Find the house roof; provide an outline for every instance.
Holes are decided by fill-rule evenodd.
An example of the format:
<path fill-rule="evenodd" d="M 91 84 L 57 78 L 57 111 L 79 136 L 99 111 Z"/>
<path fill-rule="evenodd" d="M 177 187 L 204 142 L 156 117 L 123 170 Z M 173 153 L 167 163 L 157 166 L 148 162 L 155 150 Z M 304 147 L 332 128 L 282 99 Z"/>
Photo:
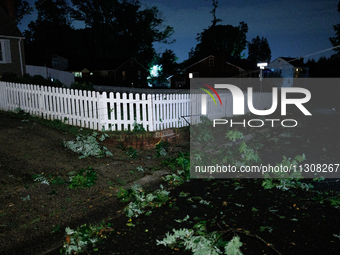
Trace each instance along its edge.
<path fill-rule="evenodd" d="M 228 64 L 244 71 L 247 70 L 255 70 L 259 69 L 256 64 L 256 63 L 245 59 L 241 59 L 232 57 L 226 57 L 225 60 L 227 64 Z M 215 58 L 215 56 L 211 55 L 209 55 L 209 56 L 202 59 L 187 67 L 183 69 L 183 71 L 199 63 L 204 61 L 209 58 Z"/>
<path fill-rule="evenodd" d="M 227 63 L 241 69 L 246 70 L 258 70 L 257 63 L 255 62 L 250 61 L 246 59 L 235 58 L 233 57 L 228 57 L 227 59 Z"/>
<path fill-rule="evenodd" d="M 120 60 L 112 60 L 108 59 L 104 60 L 90 60 L 84 61 L 84 60 L 76 62 L 71 60 L 71 64 L 69 66 L 68 70 L 71 71 L 81 71 L 85 67 L 90 70 L 93 71 L 115 71 L 117 70 L 125 64 L 132 59 L 138 64 L 145 70 L 147 71 L 147 69 L 134 58 L 132 57 L 122 63 L 122 61 Z"/>
<path fill-rule="evenodd" d="M 143 68 L 146 70 L 148 70 L 146 68 L 133 57 L 132 57 L 127 60 L 122 64 L 121 64 L 116 68 L 114 69 L 116 70 L 123 66 L 124 65 L 128 62 L 132 60 L 133 60 Z"/>
<path fill-rule="evenodd" d="M 15 23 L 1 6 L 0 7 L 0 36 L 13 37 L 17 37 L 24 38 L 22 34 L 18 28 Z"/>
<path fill-rule="evenodd" d="M 209 58 L 216 58 L 212 55 L 210 55 L 200 60 L 185 68 L 182 70 L 184 71 L 189 68 L 203 61 L 204 61 Z"/>
<path fill-rule="evenodd" d="M 304 63 L 304 59 L 302 58 L 298 58 L 282 57 L 278 57 L 284 60 L 295 67 L 302 67 L 307 66 Z"/>

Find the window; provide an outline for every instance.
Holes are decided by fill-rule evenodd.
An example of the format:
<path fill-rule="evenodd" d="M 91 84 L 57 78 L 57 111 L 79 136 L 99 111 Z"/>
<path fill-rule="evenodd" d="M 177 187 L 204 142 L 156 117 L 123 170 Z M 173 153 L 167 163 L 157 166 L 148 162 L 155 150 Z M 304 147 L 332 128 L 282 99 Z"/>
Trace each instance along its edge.
<path fill-rule="evenodd" d="M 141 72 L 142 71 L 138 70 L 138 79 L 141 79 Z"/>
<path fill-rule="evenodd" d="M 82 72 L 74 72 L 75 79 L 76 78 L 82 78 Z"/>
<path fill-rule="evenodd" d="M 214 66 L 214 58 L 209 58 L 209 66 Z"/>
<path fill-rule="evenodd" d="M 134 61 L 132 60 L 130 60 L 130 66 L 133 67 L 134 65 Z"/>
<path fill-rule="evenodd" d="M 10 44 L 10 40 L 6 39 L 0 39 L 0 63 L 11 63 L 11 59 Z"/>
<path fill-rule="evenodd" d="M 122 80 L 126 80 L 126 72 L 124 71 L 122 71 Z"/>
<path fill-rule="evenodd" d="M 189 78 L 198 78 L 199 76 L 199 72 L 192 72 L 194 73 L 189 73 Z"/>

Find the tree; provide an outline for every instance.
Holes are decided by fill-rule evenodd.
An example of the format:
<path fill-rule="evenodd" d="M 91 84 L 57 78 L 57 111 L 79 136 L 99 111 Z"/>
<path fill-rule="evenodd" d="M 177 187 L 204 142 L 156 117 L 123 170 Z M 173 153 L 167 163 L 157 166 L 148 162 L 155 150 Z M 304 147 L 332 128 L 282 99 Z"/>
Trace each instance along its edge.
<path fill-rule="evenodd" d="M 218 0 L 212 0 L 213 9 L 209 12 L 212 14 L 213 18 L 212 22 L 212 26 L 214 26 L 218 23 L 216 22 L 221 22 L 222 20 L 217 18 L 216 15 L 216 10 L 218 7 Z M 207 1 L 209 0 L 205 0 Z"/>
<path fill-rule="evenodd" d="M 335 35 L 337 36 L 333 37 L 329 37 L 330 41 L 334 47 L 339 46 L 340 46 L 340 24 L 337 24 L 333 26 L 333 27 L 335 31 Z M 338 58 L 340 55 L 340 48 L 337 48 L 333 50 L 337 53 L 335 54 Z M 340 0 L 337 7 L 338 8 L 337 11 L 340 12 Z"/>
<path fill-rule="evenodd" d="M 94 49 L 95 55 L 99 58 L 114 59 L 136 57 L 142 64 L 146 65 L 154 58 L 155 52 L 153 45 L 154 42 L 164 42 L 173 34 L 173 28 L 169 26 L 165 27 L 163 30 L 159 28 L 163 21 L 159 14 L 157 7 L 146 8 L 140 11 L 141 6 L 138 0 L 121 0 L 123 1 L 115 0 L 110 1 L 104 0 L 71 0 L 76 8 L 72 13 L 75 19 L 85 22 L 87 28 L 91 28 L 91 34 L 92 38 L 97 45 Z"/>
<path fill-rule="evenodd" d="M 23 17 L 26 15 L 31 13 L 31 9 L 29 3 L 27 1 L 23 0 L 14 0 L 14 4 L 16 20 L 15 19 L 16 24 L 19 24 Z"/>
<path fill-rule="evenodd" d="M 178 64 L 176 62 L 178 58 L 177 58 L 175 54 L 172 50 L 166 49 L 162 54 L 160 58 L 159 62 L 162 66 L 164 75 L 168 77 L 168 76 L 173 75 L 175 74 L 178 68 Z"/>
<path fill-rule="evenodd" d="M 248 60 L 253 61 L 257 63 L 262 62 L 267 62 L 269 63 L 271 59 L 271 52 L 267 39 L 262 37 L 261 40 L 259 36 L 255 37 L 257 38 L 253 38 L 251 42 L 248 42 Z"/>
<path fill-rule="evenodd" d="M 240 22 L 239 26 L 225 25 L 219 25 L 211 26 L 198 35 L 197 39 L 198 43 L 195 49 L 195 54 L 194 54 L 196 58 L 203 58 L 209 55 L 213 55 L 218 54 L 222 52 L 229 56 L 240 58 L 242 52 L 246 47 L 246 34 L 248 31 L 248 27 L 246 23 Z"/>
<path fill-rule="evenodd" d="M 38 65 L 42 65 L 51 66 L 51 57 L 53 54 L 57 54 L 67 58 L 71 56 L 73 51 L 71 45 L 73 28 L 71 26 L 70 12 L 71 8 L 67 4 L 65 0 L 55 0 L 45 1 L 41 0 L 36 2 L 36 7 L 38 12 L 38 16 L 35 22 L 30 22 L 28 26 L 29 29 L 24 32 L 25 37 L 26 59 L 27 63 Z"/>

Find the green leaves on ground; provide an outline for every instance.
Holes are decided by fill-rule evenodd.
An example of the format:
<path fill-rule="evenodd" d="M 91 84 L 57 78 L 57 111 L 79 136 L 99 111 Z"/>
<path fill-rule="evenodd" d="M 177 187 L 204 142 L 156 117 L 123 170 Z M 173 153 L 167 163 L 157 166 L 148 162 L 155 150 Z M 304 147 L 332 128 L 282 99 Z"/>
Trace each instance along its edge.
<path fill-rule="evenodd" d="M 63 144 L 66 148 L 71 150 L 82 155 L 78 158 L 83 158 L 91 156 L 94 156 L 98 158 L 101 157 L 109 156 L 113 156 L 113 154 L 105 147 L 101 145 L 100 145 L 99 141 L 101 142 L 105 140 L 108 136 L 108 135 L 104 133 L 99 137 L 99 135 L 97 132 L 93 132 L 92 135 L 84 135 L 80 134 L 77 136 L 75 141 L 71 141 L 65 142 L 64 140 Z"/>

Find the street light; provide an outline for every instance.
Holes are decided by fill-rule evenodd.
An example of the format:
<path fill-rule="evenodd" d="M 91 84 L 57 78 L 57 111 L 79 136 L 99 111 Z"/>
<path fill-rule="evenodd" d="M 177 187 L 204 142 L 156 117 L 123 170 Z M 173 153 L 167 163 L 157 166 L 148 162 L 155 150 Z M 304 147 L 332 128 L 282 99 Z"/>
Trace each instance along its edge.
<path fill-rule="evenodd" d="M 258 63 L 257 66 L 260 67 L 260 79 L 261 83 L 260 88 L 260 92 L 262 92 L 262 76 L 263 72 L 261 71 L 265 68 L 263 67 L 266 67 L 268 64 L 265 62 L 261 63 Z"/>

